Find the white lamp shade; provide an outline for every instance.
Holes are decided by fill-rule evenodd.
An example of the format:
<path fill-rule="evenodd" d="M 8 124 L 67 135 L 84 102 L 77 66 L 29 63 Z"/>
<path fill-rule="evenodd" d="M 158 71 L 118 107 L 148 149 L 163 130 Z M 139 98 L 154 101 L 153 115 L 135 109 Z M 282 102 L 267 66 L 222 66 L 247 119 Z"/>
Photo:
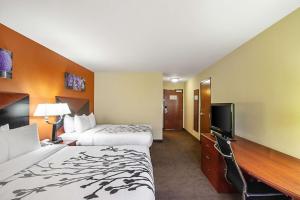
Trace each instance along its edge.
<path fill-rule="evenodd" d="M 38 105 L 34 113 L 34 116 L 61 116 L 66 114 L 70 114 L 71 112 L 67 103 L 58 103 L 54 104 L 38 104 Z"/>

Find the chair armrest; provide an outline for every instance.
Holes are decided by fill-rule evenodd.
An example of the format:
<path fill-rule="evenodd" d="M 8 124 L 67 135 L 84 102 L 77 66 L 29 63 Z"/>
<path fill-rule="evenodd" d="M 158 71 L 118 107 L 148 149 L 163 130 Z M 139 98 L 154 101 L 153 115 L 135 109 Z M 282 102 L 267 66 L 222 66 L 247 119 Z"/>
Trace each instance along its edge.
<path fill-rule="evenodd" d="M 232 158 L 232 154 L 228 155 L 226 155 L 223 153 L 221 151 L 218 147 L 217 142 L 216 144 L 215 142 L 214 147 L 223 157 L 230 158 Z"/>

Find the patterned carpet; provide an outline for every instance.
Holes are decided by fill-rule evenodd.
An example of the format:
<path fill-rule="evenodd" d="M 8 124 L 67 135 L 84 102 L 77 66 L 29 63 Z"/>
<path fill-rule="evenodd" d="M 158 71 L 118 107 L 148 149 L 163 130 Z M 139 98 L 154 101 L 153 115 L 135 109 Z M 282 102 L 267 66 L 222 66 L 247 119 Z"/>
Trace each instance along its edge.
<path fill-rule="evenodd" d="M 185 131 L 164 131 L 164 138 L 163 142 L 155 142 L 151 148 L 151 154 L 154 170 L 154 174 L 156 189 L 156 199 L 159 200 L 239 200 L 241 199 L 240 195 L 224 194 L 218 194 L 210 184 L 207 179 L 203 174 L 200 168 L 200 144 L 198 140 Z"/>

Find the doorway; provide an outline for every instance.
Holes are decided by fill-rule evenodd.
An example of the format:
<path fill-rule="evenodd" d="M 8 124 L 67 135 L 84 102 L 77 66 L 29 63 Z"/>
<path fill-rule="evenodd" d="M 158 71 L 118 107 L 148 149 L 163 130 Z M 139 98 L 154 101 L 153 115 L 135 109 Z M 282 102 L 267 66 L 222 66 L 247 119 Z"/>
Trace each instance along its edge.
<path fill-rule="evenodd" d="M 200 133 L 210 133 L 211 125 L 210 119 L 211 105 L 211 78 L 201 81 L 200 86 L 200 97 L 201 101 L 200 110 Z"/>
<path fill-rule="evenodd" d="M 166 90 L 165 88 L 164 93 L 164 120 L 163 129 L 166 130 L 182 130 L 183 128 L 183 91 L 182 89 L 170 90 Z"/>

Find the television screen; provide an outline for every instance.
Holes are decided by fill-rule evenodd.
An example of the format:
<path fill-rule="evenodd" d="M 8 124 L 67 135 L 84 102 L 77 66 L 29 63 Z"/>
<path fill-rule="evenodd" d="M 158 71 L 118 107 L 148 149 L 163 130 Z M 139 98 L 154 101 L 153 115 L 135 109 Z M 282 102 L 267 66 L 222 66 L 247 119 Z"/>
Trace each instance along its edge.
<path fill-rule="evenodd" d="M 230 103 L 224 103 L 220 104 L 212 104 L 211 109 L 211 130 L 219 133 L 226 137 L 233 138 L 234 136 L 234 104 Z"/>

